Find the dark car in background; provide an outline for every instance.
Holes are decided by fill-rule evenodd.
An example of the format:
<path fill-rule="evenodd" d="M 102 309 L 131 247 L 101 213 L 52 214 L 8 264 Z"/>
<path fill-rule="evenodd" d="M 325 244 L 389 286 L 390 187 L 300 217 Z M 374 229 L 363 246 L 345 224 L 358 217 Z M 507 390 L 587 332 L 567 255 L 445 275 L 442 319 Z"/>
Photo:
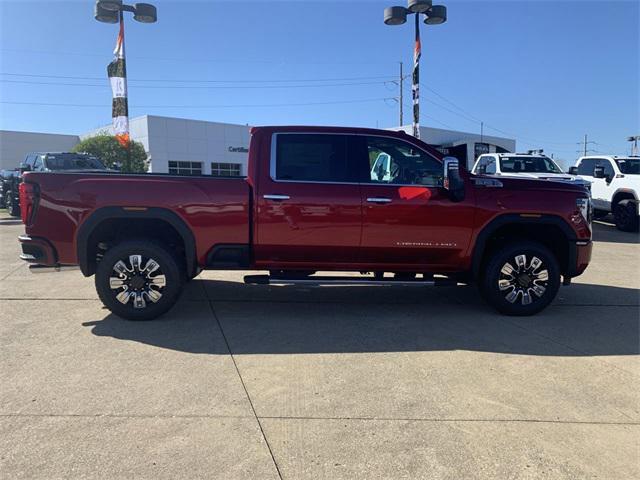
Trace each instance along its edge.
<path fill-rule="evenodd" d="M 7 209 L 8 213 L 12 216 L 16 217 L 20 217 L 19 192 L 19 186 L 23 172 L 31 171 L 38 172 L 76 171 L 93 172 L 104 172 L 108 170 L 98 158 L 89 154 L 65 152 L 28 153 L 18 169 L 10 170 L 4 170 L 0 172 L 0 188 L 1 206 Z"/>

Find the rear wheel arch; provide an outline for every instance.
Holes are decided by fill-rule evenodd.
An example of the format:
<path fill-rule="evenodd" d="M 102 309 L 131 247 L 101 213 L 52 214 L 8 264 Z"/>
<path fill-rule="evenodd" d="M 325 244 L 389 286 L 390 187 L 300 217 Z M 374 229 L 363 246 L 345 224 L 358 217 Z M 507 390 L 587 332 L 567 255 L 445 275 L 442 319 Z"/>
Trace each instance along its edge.
<path fill-rule="evenodd" d="M 177 242 L 184 251 L 183 257 L 186 276 L 193 276 L 197 270 L 196 248 L 194 235 L 182 218 L 172 211 L 162 208 L 149 208 L 145 210 L 127 210 L 122 207 L 103 207 L 92 213 L 79 227 L 76 238 L 76 243 L 78 262 L 82 273 L 86 276 L 91 276 L 96 272 L 99 250 L 98 245 L 106 240 L 124 240 L 147 237 L 156 241 Z M 127 234 L 118 237 L 118 233 L 124 225 L 127 229 Z"/>
<path fill-rule="evenodd" d="M 483 265 L 494 249 L 505 243 L 520 239 L 524 241 L 536 241 L 548 248 L 557 258 L 562 273 L 566 274 L 570 269 L 569 261 L 572 255 L 571 249 L 575 249 L 575 234 L 565 220 L 560 217 L 552 215 L 543 215 L 539 217 L 523 217 L 518 214 L 504 214 L 494 219 L 483 228 L 476 238 L 472 256 L 472 270 L 473 278 L 478 278 L 482 271 Z"/>

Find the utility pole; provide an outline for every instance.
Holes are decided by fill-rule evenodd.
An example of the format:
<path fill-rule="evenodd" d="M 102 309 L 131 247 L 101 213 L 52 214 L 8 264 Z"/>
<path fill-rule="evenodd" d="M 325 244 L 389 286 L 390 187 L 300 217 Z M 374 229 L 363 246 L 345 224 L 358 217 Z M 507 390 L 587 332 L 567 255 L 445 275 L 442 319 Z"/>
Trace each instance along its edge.
<path fill-rule="evenodd" d="M 401 127 L 403 124 L 403 79 L 404 81 L 403 72 L 403 63 L 401 60 L 399 63 L 400 70 L 399 85 L 399 119 L 400 121 L 399 126 Z"/>
<path fill-rule="evenodd" d="M 589 150 L 588 148 L 588 144 L 596 144 L 596 142 L 592 141 L 588 141 L 588 135 L 586 134 L 585 133 L 583 142 L 579 142 L 579 144 L 582 144 L 582 150 L 583 156 L 588 156 L 586 155 L 590 152 L 596 152 L 593 150 Z"/>
<path fill-rule="evenodd" d="M 483 129 L 484 123 L 485 122 L 481 121 L 481 134 L 480 132 L 481 138 L 481 143 L 484 143 L 483 136 Z"/>

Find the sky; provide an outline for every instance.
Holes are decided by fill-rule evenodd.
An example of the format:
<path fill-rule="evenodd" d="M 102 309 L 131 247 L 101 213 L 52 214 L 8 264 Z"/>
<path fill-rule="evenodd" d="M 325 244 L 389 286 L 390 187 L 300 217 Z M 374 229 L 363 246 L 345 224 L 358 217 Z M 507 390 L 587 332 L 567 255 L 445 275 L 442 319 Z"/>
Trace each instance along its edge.
<path fill-rule="evenodd" d="M 413 53 L 413 24 L 390 27 L 383 23 L 384 7 L 404 3 L 400 0 L 370 1 L 157 1 L 158 23 L 137 23 L 129 14 L 125 20 L 130 117 L 150 114 L 254 125 L 285 124 L 343 125 L 386 128 L 399 125 L 399 62 L 403 62 L 405 75 L 410 73 Z M 442 0 L 448 9 L 448 22 L 433 27 L 421 24 L 422 46 L 421 75 L 421 125 L 480 133 L 482 121 L 484 134 L 516 138 L 519 151 L 540 147 L 568 165 L 576 159 L 585 133 L 589 138 L 588 151 L 624 155 L 631 151 L 627 136 L 640 134 L 640 1 L 591 1 L 468 1 Z M 79 134 L 111 123 L 111 96 L 105 67 L 112 59 L 118 26 L 94 21 L 92 1 L 0 1 L 0 129 Z M 404 124 L 411 123 L 410 77 L 404 80 Z"/>

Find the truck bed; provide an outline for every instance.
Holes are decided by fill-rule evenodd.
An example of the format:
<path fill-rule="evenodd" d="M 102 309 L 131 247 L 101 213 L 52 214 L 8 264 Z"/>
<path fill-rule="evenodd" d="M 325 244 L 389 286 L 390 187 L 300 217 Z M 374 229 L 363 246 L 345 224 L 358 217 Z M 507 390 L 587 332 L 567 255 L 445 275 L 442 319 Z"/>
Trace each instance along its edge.
<path fill-rule="evenodd" d="M 249 210 L 251 190 L 246 178 L 229 178 L 202 176 L 176 176 L 164 174 L 64 173 L 27 173 L 28 181 L 38 184 L 41 194 L 36 214 L 39 220 L 32 226 L 26 225 L 26 233 L 33 237 L 45 237 L 56 244 L 59 263 L 77 264 L 77 233 L 85 221 L 99 210 L 145 211 L 156 208 L 172 212 L 181 218 L 194 235 L 198 263 L 205 264 L 208 252 L 214 244 L 249 244 L 250 214 Z"/>

